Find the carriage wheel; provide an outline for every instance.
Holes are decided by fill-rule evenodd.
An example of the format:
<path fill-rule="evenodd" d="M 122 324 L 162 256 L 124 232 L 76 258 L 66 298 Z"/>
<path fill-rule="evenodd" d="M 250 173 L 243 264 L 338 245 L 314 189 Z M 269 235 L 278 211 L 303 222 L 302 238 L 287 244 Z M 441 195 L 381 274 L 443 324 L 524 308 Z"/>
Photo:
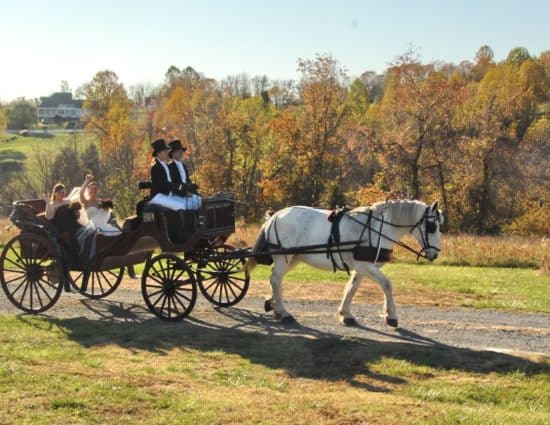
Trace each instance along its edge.
<path fill-rule="evenodd" d="M 75 271 L 71 272 L 71 285 L 82 294 L 88 298 L 97 299 L 103 298 L 114 292 L 121 283 L 124 273 L 124 267 L 121 268 L 102 271 Z"/>
<path fill-rule="evenodd" d="M 161 254 L 149 260 L 147 263 L 142 276 L 142 294 L 145 302 L 150 310 L 158 317 L 164 320 L 169 320 L 174 321 L 181 320 L 191 312 L 195 304 L 197 296 L 197 288 L 195 279 L 193 273 L 187 264 L 179 258 L 170 254 Z"/>
<path fill-rule="evenodd" d="M 17 236 L 8 242 L 4 248 L 0 257 L 0 283 L 8 299 L 18 308 L 29 313 L 39 313 L 47 310 L 55 304 L 61 294 L 63 287 L 61 282 L 62 270 L 60 262 L 56 260 L 54 247 L 51 241 L 40 235 L 31 233 L 25 233 Z"/>
<path fill-rule="evenodd" d="M 198 270 L 198 281 L 199 287 L 203 295 L 212 303 L 221 307 L 228 307 L 237 304 L 245 295 L 249 287 L 250 279 L 249 272 L 244 269 L 245 262 L 244 258 L 233 258 L 229 259 L 209 261 L 206 266 Z M 213 255 L 219 255 L 230 254 L 235 248 L 229 245 L 223 245 L 215 249 Z"/>

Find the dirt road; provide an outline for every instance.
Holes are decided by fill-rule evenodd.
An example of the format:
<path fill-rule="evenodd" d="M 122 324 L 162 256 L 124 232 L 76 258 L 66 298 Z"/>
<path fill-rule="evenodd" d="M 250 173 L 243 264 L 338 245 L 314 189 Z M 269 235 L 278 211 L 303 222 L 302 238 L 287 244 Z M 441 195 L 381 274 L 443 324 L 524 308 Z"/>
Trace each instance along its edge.
<path fill-rule="evenodd" d="M 516 351 L 530 353 L 539 353 L 550 357 L 550 314 L 521 313 L 463 308 L 443 308 L 406 305 L 398 305 L 399 327 L 395 329 L 388 326 L 379 315 L 380 305 L 354 304 L 353 309 L 359 326 L 345 327 L 338 323 L 334 315 L 338 305 L 336 301 L 287 301 L 287 310 L 294 315 L 298 323 L 290 326 L 282 325 L 270 314 L 263 311 L 263 298 L 248 296 L 237 306 L 225 309 L 214 308 L 199 294 L 197 304 L 187 321 L 203 326 L 272 334 L 299 334 L 319 338 L 324 336 L 394 342 L 404 342 L 422 345 L 438 345 L 450 347 L 503 351 Z M 83 317 L 96 320 L 134 322 L 137 327 L 140 321 L 149 320 L 154 317 L 146 308 L 142 299 L 138 281 L 125 280 L 119 289 L 106 300 L 91 300 L 74 293 L 63 293 L 57 304 L 44 315 L 61 319 Z M 0 313 L 21 314 L 5 297 L 0 290 Z M 180 326 L 181 323 L 170 323 L 169 326 Z M 260 284 L 253 281 L 252 285 Z"/>

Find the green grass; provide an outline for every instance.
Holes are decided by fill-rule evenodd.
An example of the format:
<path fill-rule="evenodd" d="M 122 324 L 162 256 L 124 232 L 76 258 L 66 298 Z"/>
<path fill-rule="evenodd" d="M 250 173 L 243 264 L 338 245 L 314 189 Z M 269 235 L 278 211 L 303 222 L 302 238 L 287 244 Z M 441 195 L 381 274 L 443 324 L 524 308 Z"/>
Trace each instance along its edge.
<path fill-rule="evenodd" d="M 511 268 L 446 266 L 427 264 L 392 264 L 385 265 L 382 270 L 393 283 L 396 299 L 403 293 L 414 297 L 415 291 L 419 298 L 426 296 L 428 300 L 418 300 L 418 302 L 431 301 L 431 305 L 459 305 L 478 308 L 492 308 L 550 313 L 550 275 L 540 273 L 535 270 Z M 300 264 L 286 276 L 286 281 L 302 283 L 313 282 L 334 284 L 340 294 L 344 284 L 350 278 L 343 272 L 331 273 Z M 266 266 L 259 266 L 252 273 L 252 279 L 268 281 L 270 274 L 270 268 Z"/>
<path fill-rule="evenodd" d="M 50 138 L 23 137 L 9 134 L 0 137 L 0 172 L 9 180 L 10 175 L 14 175 L 21 172 L 25 169 L 32 170 L 38 165 L 31 160 L 37 151 L 43 154 L 49 152 L 53 155 L 59 151 L 61 146 L 65 146 L 70 142 L 74 140 L 82 150 L 90 143 L 95 143 L 95 136 L 87 134 L 57 134 Z"/>
<path fill-rule="evenodd" d="M 86 134 L 78 134 L 74 135 L 70 134 L 57 134 L 50 138 L 24 137 L 10 134 L 6 134 L 0 137 L 0 157 L 3 157 L 13 155 L 23 155 L 27 157 L 38 148 L 41 150 L 49 150 L 58 148 L 61 144 L 62 146 L 74 138 L 87 144 L 95 140 L 94 136 Z"/>
<path fill-rule="evenodd" d="M 124 423 L 181 424 L 263 423 L 268 424 L 325 423 L 400 423 L 456 423 L 541 424 L 549 422 L 550 386 L 548 360 L 540 357 L 522 358 L 500 353 L 482 352 L 461 348 L 411 344 L 407 342 L 382 342 L 358 338 L 350 339 L 285 332 L 268 335 L 203 325 L 192 321 L 174 324 L 153 319 L 142 322 L 120 322 L 85 319 L 45 319 L 23 316 L 0 316 L 0 423 Z"/>

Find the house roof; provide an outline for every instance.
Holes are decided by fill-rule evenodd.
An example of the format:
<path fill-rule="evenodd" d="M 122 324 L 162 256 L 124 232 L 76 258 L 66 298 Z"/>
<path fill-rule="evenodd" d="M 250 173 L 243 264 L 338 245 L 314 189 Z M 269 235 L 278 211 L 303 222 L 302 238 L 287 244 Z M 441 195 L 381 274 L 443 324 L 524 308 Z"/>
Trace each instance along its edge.
<path fill-rule="evenodd" d="M 82 108 L 83 101 L 79 99 L 72 99 L 72 93 L 68 92 L 57 92 L 49 96 L 44 97 L 40 97 L 40 103 L 39 107 L 57 107 L 60 105 L 71 105 L 77 108 Z"/>

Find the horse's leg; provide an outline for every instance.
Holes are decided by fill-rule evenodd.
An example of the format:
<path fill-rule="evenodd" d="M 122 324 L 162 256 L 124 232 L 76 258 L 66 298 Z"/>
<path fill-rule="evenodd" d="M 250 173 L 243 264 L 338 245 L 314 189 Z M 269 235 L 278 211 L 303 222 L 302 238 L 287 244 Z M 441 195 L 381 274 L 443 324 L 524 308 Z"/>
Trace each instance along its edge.
<path fill-rule="evenodd" d="M 355 319 L 350 310 L 351 302 L 362 280 L 363 276 L 359 274 L 356 270 L 353 270 L 351 277 L 348 283 L 345 288 L 343 298 L 338 310 L 338 314 L 340 322 L 347 326 L 352 326 L 357 324 Z"/>
<path fill-rule="evenodd" d="M 276 316 L 284 323 L 289 323 L 294 322 L 294 318 L 285 309 L 282 297 L 282 283 L 284 275 L 294 266 L 291 256 L 282 257 L 284 256 L 274 257 L 274 264 L 270 278 L 270 282 L 272 289 L 272 299 L 267 301 L 265 305 L 267 311 L 269 305 L 273 308 Z"/>
<path fill-rule="evenodd" d="M 364 267 L 365 274 L 379 284 L 384 293 L 384 301 L 383 310 L 386 315 L 386 322 L 389 326 L 396 327 L 398 326 L 398 322 L 395 303 L 394 303 L 392 291 L 392 285 L 389 279 L 380 271 L 378 267 L 370 263 L 367 263 L 367 267 Z"/>

